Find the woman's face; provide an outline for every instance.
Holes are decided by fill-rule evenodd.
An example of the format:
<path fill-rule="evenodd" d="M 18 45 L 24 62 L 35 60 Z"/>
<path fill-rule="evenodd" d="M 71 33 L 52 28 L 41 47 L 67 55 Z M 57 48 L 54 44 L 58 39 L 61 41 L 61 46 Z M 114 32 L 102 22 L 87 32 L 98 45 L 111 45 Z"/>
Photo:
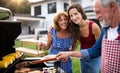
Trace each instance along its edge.
<path fill-rule="evenodd" d="M 79 11 L 75 8 L 73 8 L 69 10 L 69 15 L 71 20 L 76 24 L 80 24 L 80 23 L 82 20 L 82 16 L 80 12 L 77 12 Z"/>
<path fill-rule="evenodd" d="M 58 24 L 61 29 L 67 29 L 68 23 L 68 19 L 63 15 L 61 15 L 59 21 L 58 19 Z"/>

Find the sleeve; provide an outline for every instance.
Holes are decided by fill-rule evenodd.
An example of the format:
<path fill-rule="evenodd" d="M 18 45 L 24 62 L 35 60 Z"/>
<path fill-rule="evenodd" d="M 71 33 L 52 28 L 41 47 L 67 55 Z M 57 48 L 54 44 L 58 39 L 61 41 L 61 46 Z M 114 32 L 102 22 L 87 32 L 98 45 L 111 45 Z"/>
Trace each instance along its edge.
<path fill-rule="evenodd" d="M 100 56 L 101 54 L 101 53 L 102 40 L 104 33 L 104 28 L 101 32 L 100 36 L 98 40 L 96 40 L 95 44 L 90 48 L 85 49 L 81 50 L 80 51 L 82 55 L 82 58 L 87 60 L 88 59 L 92 59 Z"/>

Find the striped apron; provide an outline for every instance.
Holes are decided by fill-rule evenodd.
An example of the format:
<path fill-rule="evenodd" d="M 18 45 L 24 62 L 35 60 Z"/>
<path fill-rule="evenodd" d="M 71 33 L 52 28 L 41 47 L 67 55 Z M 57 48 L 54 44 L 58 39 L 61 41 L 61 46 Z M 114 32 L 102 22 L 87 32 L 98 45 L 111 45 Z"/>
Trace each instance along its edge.
<path fill-rule="evenodd" d="M 118 39 L 114 40 L 108 40 L 104 38 L 103 37 L 102 46 L 102 56 L 101 59 L 102 57 L 101 62 L 101 73 L 120 73 L 120 35 L 119 33 Z"/>

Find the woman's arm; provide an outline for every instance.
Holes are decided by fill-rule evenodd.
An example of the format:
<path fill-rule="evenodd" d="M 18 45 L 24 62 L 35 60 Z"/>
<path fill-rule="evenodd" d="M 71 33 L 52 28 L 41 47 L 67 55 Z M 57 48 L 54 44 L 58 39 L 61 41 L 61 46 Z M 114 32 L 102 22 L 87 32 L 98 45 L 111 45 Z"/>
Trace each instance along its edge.
<path fill-rule="evenodd" d="M 100 27 L 95 23 L 93 23 L 92 28 L 92 32 L 95 37 L 96 41 L 99 37 L 100 35 Z"/>
<path fill-rule="evenodd" d="M 47 43 L 40 42 L 40 48 L 47 50 L 50 48 L 52 41 L 52 34 L 49 32 L 47 36 Z"/>

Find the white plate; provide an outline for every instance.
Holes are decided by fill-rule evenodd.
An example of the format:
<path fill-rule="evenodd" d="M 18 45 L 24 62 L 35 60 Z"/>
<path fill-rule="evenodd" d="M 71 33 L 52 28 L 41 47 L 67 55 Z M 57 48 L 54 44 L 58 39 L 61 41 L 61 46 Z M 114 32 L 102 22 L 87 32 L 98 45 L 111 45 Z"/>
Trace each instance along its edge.
<path fill-rule="evenodd" d="M 53 54 L 52 54 L 51 55 L 47 55 L 43 57 L 46 58 L 50 58 L 48 57 L 53 58 L 57 56 Z"/>
<path fill-rule="evenodd" d="M 57 56 L 53 54 L 49 55 L 44 56 L 44 58 L 55 58 Z M 49 63 L 53 63 L 57 61 L 58 60 L 54 60 L 50 61 L 46 61 Z"/>

